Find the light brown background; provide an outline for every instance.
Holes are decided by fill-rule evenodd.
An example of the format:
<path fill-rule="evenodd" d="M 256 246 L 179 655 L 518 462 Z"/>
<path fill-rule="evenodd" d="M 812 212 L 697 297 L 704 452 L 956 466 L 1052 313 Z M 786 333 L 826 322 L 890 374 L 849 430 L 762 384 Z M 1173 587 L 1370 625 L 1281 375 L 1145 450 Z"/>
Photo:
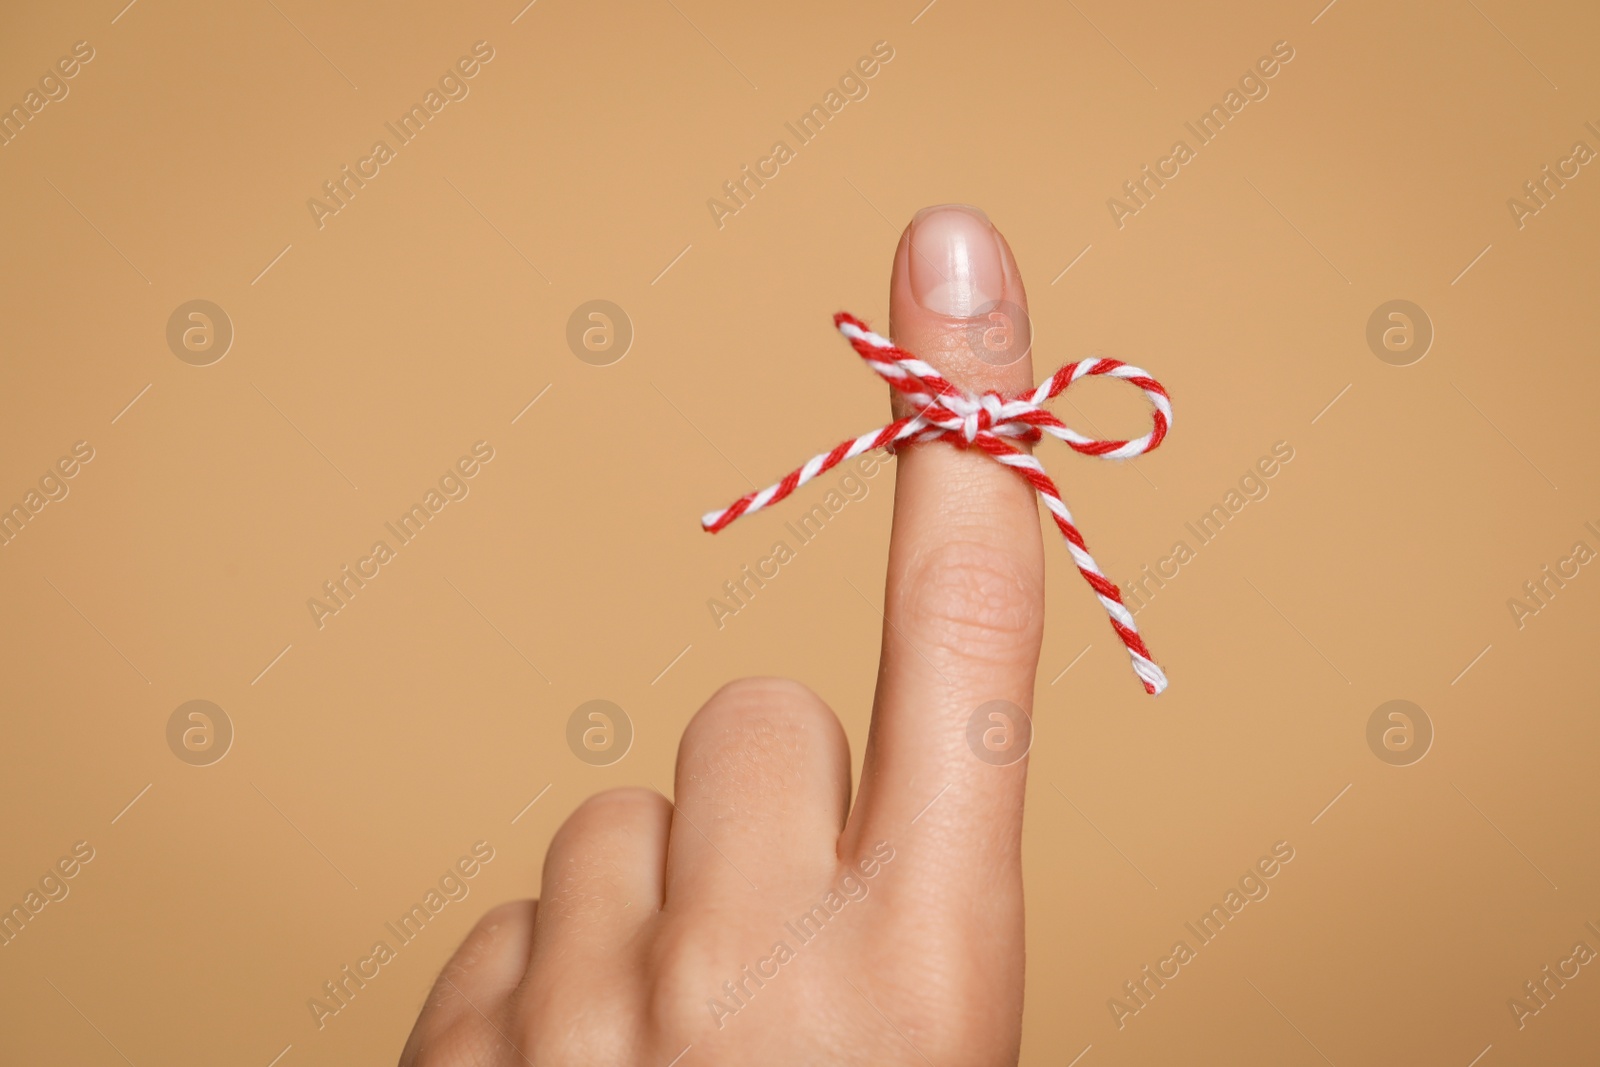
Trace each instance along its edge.
<path fill-rule="evenodd" d="M 81 38 L 98 54 L 0 159 L 5 255 L 0 258 L 0 499 L 9 507 L 80 438 L 97 456 L 0 556 L 6 622 L 0 898 L 8 908 L 78 839 L 98 856 L 0 957 L 0 1059 L 8 1063 L 392 1063 L 436 969 L 484 907 L 533 892 L 548 837 L 583 795 L 619 783 L 669 785 L 677 736 L 702 699 L 730 676 L 777 672 L 806 680 L 838 709 L 860 758 L 875 667 L 880 593 L 893 473 L 885 474 L 720 632 L 705 603 L 793 517 L 777 511 L 708 538 L 696 517 L 885 416 L 885 398 L 827 321 L 841 307 L 884 325 L 888 266 L 898 228 L 922 205 L 959 199 L 986 207 L 1030 278 L 1040 371 L 1096 350 L 1148 366 L 1174 394 L 1177 426 L 1166 447 L 1130 467 L 1043 450 L 1107 572 L 1123 582 L 1157 558 L 1277 440 L 1296 458 L 1139 616 L 1173 688 L 1147 699 L 1064 551 L 1054 544 L 1026 835 L 1029 953 L 1024 1063 L 1500 1064 L 1585 1063 L 1600 1054 L 1600 969 L 1592 964 L 1519 1032 L 1505 1002 L 1600 922 L 1594 650 L 1600 578 L 1592 564 L 1519 632 L 1505 602 L 1600 520 L 1594 411 L 1600 178 L 1590 166 L 1519 232 L 1505 202 L 1600 120 L 1593 5 L 1462 3 L 1121 4 L 827 3 L 766 9 L 709 0 L 522 4 L 210 3 L 113 0 L 9 7 L 0 36 L 0 100 L 11 104 Z M 349 1007 L 318 1030 L 305 1003 L 479 838 L 497 858 Z M 423 535 L 320 632 L 304 604 L 480 438 L 497 456 Z M 1260 901 L 1119 1032 L 1106 1004 L 1279 839 L 1297 852 Z M 880 39 L 896 50 L 870 89 L 720 231 L 704 203 Z M 496 58 L 345 210 L 318 231 L 304 204 L 480 38 Z M 1227 131 L 1120 231 L 1105 203 L 1280 39 L 1297 55 Z M 623 761 L 593 769 L 566 748 L 567 715 L 595 696 L 624 706 L 638 734 Z M 1363 340 L 1368 314 L 1393 297 L 1419 302 L 1438 333 L 1421 363 L 1385 366 Z M 623 361 L 597 369 L 567 351 L 567 316 L 593 297 L 624 306 L 638 335 Z M 185 366 L 164 342 L 172 309 L 200 296 L 223 306 L 238 334 L 221 363 Z M 238 734 L 221 763 L 188 767 L 165 744 L 168 715 L 195 697 L 223 706 Z M 1438 732 L 1422 762 L 1393 768 L 1366 747 L 1367 717 L 1393 697 L 1417 701 Z M 1063 415 L 1137 433 L 1142 404 L 1113 388 L 1085 391 Z"/>

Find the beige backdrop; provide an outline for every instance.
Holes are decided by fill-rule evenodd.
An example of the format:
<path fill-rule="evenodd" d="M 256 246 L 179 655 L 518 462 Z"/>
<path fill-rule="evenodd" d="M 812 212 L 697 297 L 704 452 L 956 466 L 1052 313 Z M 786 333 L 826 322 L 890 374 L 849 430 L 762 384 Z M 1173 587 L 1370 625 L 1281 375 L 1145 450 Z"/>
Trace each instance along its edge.
<path fill-rule="evenodd" d="M 1600 14 L 1588 4 L 1129 4 L 821 3 L 767 9 L 710 0 L 434 4 L 78 0 L 7 9 L 0 34 L 3 212 L 0 506 L 13 511 L 0 554 L 5 722 L 0 906 L 17 907 L 0 948 L 0 1059 L 7 1063 L 308 1065 L 392 1062 L 442 960 L 490 903 L 533 893 L 548 838 L 583 795 L 619 783 L 670 784 L 677 737 L 701 700 L 730 676 L 774 672 L 805 679 L 838 709 L 859 758 L 874 679 L 892 466 L 719 629 L 708 603 L 796 517 L 779 510 L 708 538 L 696 518 L 885 416 L 885 394 L 829 326 L 841 307 L 883 325 L 893 241 L 917 207 L 956 199 L 984 206 L 1007 235 L 1030 281 L 1040 371 L 1096 350 L 1148 366 L 1173 393 L 1177 428 L 1160 452 L 1128 466 L 1043 450 L 1107 572 L 1124 584 L 1152 567 L 1140 623 L 1174 682 L 1159 701 L 1142 695 L 1098 607 L 1054 542 L 1026 836 L 1029 955 L 1024 1064 L 1555 1064 L 1592 1060 L 1600 1027 L 1596 707 L 1600 492 L 1594 414 L 1600 127 Z M 336 1015 L 307 1006 L 477 843 L 494 858 Z M 1164 986 L 1141 1001 L 1125 991 L 1275 846 L 1294 857 Z M 592 766 L 568 748 L 568 717 L 592 698 L 623 708 L 635 736 L 621 760 Z M 1112 384 L 1057 406 L 1082 427 L 1139 433 L 1143 404 Z M 880 42 L 881 61 L 808 144 L 787 129 Z M 408 545 L 387 530 L 465 457 L 472 473 Z M 568 346 L 569 318 L 591 300 L 612 301 L 610 349 Z M 793 155 L 740 205 L 722 190 L 783 140 Z M 322 592 L 348 566 L 377 572 L 339 606 Z M 408 144 L 388 129 L 416 103 L 428 121 Z M 1227 524 L 1206 544 L 1189 528 L 1217 504 Z M 1216 104 L 1227 125 L 1206 144 L 1190 128 Z M 1260 482 L 1247 476 L 1275 447 L 1293 457 Z"/>

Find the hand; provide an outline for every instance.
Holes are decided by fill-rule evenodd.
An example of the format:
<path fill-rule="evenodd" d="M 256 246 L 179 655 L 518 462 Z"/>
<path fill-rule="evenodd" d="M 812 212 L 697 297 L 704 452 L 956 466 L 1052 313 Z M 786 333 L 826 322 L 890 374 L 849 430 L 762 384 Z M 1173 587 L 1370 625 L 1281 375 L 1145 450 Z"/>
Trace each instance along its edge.
<path fill-rule="evenodd" d="M 1024 932 L 1020 852 L 1026 759 L 1002 767 L 976 757 L 966 738 L 976 708 L 1001 699 L 1030 712 L 1042 630 L 1043 551 L 1036 503 L 1030 486 L 980 452 L 934 443 L 900 450 L 878 685 L 860 789 L 852 807 L 848 744 L 834 713 L 803 685 L 781 679 L 745 679 L 722 687 L 693 718 L 680 742 L 673 803 L 652 789 L 615 789 L 590 798 L 571 815 L 550 843 L 540 899 L 503 904 L 483 918 L 443 970 L 400 1060 L 415 1067 L 755 1064 L 1014 1064 L 1018 1058 L 1023 1000 Z M 891 281 L 892 337 L 964 389 L 1013 392 L 1033 386 L 1031 359 L 974 354 L 972 323 L 1000 299 L 1025 312 L 1024 288 L 1006 242 L 976 209 L 946 206 L 919 212 L 898 243 Z"/>

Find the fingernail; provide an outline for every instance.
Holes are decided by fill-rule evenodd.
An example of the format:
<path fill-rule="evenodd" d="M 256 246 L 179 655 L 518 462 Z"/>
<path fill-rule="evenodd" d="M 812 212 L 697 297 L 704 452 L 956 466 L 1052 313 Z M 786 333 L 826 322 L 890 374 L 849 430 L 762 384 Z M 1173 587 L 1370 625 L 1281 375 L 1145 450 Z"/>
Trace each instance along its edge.
<path fill-rule="evenodd" d="M 1003 297 L 1005 288 L 1003 259 L 998 235 L 982 210 L 966 205 L 943 205 L 924 209 L 913 218 L 910 237 L 909 278 L 912 296 L 921 307 L 938 314 L 966 318 Z"/>

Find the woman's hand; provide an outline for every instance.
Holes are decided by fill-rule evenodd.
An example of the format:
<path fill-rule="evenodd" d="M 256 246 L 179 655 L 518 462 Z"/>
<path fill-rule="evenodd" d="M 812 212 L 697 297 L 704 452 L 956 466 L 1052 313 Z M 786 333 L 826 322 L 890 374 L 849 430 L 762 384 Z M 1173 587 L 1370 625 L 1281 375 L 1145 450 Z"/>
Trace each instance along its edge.
<path fill-rule="evenodd" d="M 1007 720 L 982 706 L 1000 700 L 1030 714 L 1044 608 L 1040 524 L 1031 487 L 983 454 L 935 443 L 902 449 L 898 469 L 878 685 L 861 786 L 852 807 L 848 743 L 833 711 L 800 683 L 751 678 L 726 685 L 694 716 L 679 745 L 674 802 L 649 789 L 615 789 L 590 798 L 571 815 L 549 845 L 540 898 L 501 905 L 482 919 L 447 965 L 422 1011 L 400 1062 L 418 1067 L 758 1064 L 1013 1064 L 1018 1057 L 1023 999 L 1024 933 L 1020 853 L 1026 760 L 977 756 L 968 731 L 1005 731 Z M 963 389 L 1012 393 L 1033 386 L 1024 288 L 1006 242 L 976 209 L 945 206 L 919 212 L 898 244 L 891 281 L 891 335 Z M 1025 721 L 1009 735 L 1016 752 L 1027 745 Z"/>

